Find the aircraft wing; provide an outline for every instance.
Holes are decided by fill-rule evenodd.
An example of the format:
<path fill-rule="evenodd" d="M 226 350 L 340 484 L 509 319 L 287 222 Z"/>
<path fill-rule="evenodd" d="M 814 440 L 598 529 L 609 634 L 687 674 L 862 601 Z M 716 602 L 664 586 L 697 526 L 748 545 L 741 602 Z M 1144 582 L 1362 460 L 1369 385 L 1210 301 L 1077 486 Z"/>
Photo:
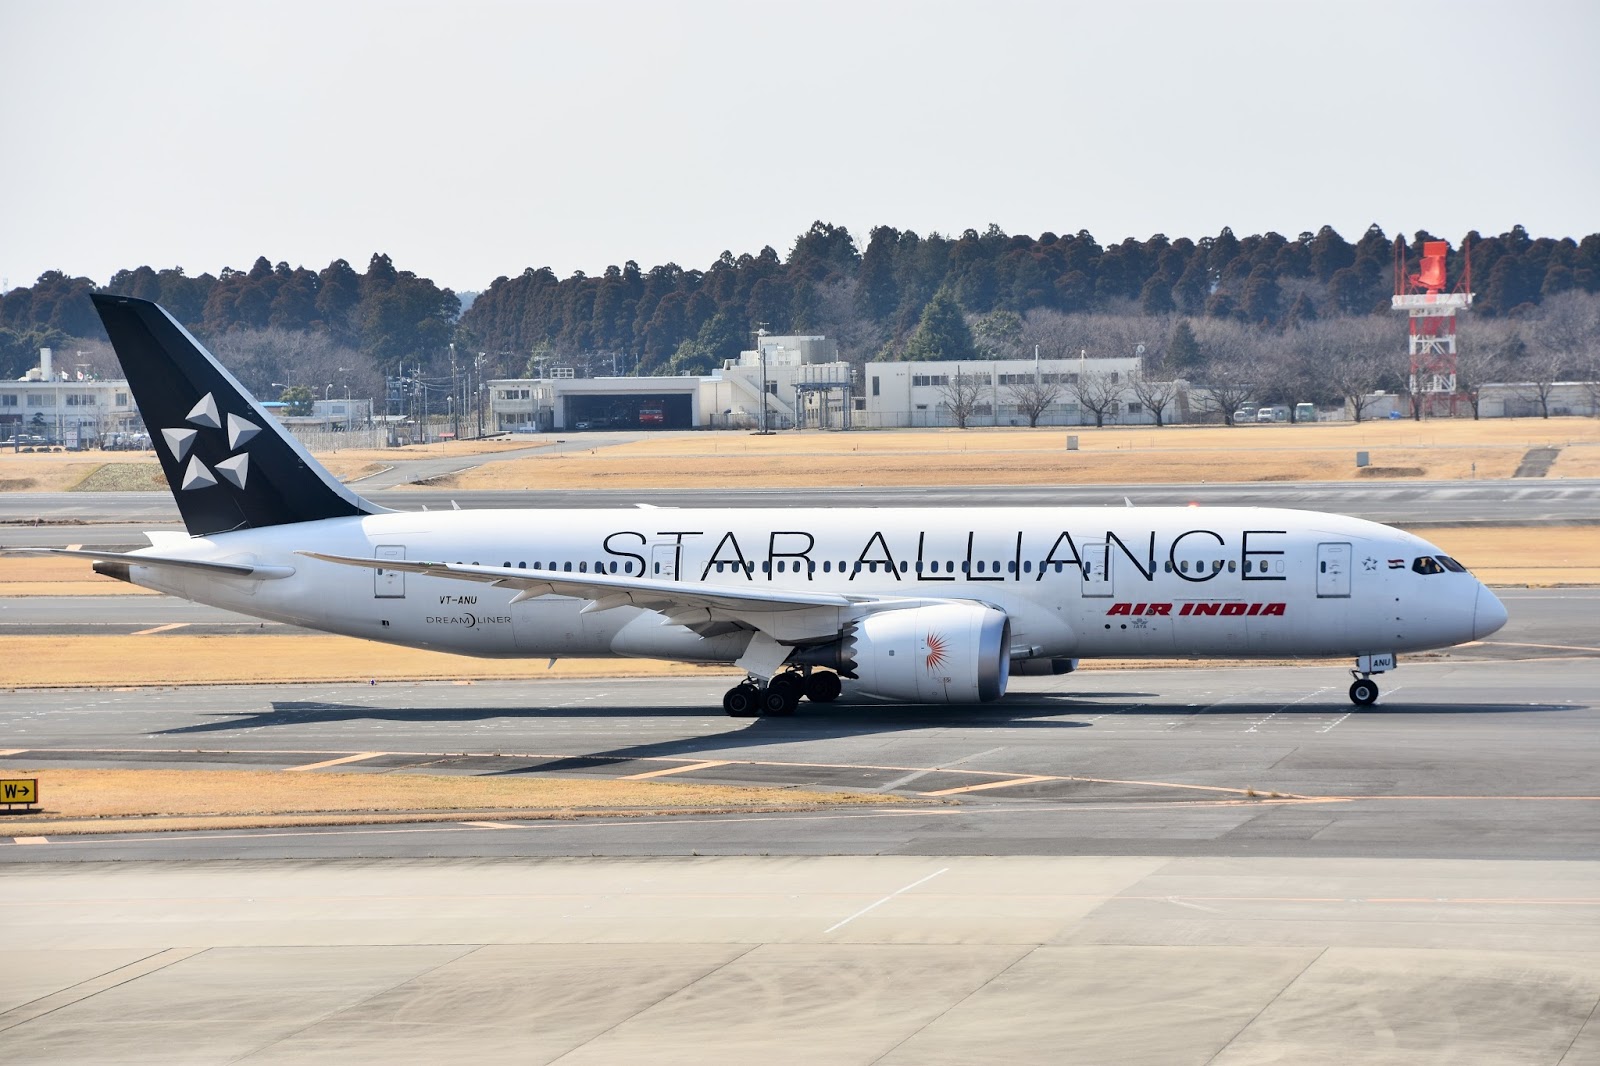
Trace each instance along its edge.
<path fill-rule="evenodd" d="M 771 616 L 806 611 L 826 612 L 825 632 L 835 632 L 844 620 L 880 610 L 900 609 L 950 600 L 919 597 L 890 597 L 718 584 L 593 573 L 576 573 L 443 562 L 407 561 L 333 555 L 303 550 L 300 555 L 338 564 L 478 582 L 519 590 L 512 603 L 550 594 L 587 600 L 584 614 L 630 605 L 661 612 L 672 622 L 689 625 L 718 621 L 737 621 L 765 629 L 792 627 L 770 625 Z"/>

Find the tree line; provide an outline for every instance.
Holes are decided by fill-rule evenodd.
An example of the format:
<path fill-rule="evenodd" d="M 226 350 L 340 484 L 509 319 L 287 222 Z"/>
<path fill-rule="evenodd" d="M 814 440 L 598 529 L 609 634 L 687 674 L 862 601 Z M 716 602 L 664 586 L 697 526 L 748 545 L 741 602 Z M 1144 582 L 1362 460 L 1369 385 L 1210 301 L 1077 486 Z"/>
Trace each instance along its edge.
<path fill-rule="evenodd" d="M 1398 384 L 1391 352 L 1404 352 L 1403 326 L 1389 308 L 1395 243 L 1375 224 L 1352 243 L 1328 226 L 1290 239 L 1275 233 L 1170 239 L 1163 235 L 1102 246 L 1090 233 L 1009 235 L 994 226 L 949 237 L 879 226 L 861 248 L 846 228 L 817 221 L 781 256 L 771 247 L 736 256 L 726 251 L 703 271 L 669 263 L 646 270 L 634 262 L 559 279 L 547 266 L 497 278 L 462 312 L 458 296 L 374 253 L 362 274 L 340 259 L 317 271 L 260 258 L 247 270 L 188 276 L 182 268 L 123 270 L 104 289 L 157 300 L 255 386 L 274 381 L 341 387 L 396 372 L 448 373 L 452 351 L 486 355 L 490 374 L 516 377 L 550 365 L 669 374 L 706 372 L 751 346 L 753 332 L 828 334 L 851 361 L 991 358 L 1030 354 L 1036 344 L 1047 357 L 1130 355 L 1142 343 L 1150 366 L 1197 380 L 1246 374 L 1258 392 L 1279 379 L 1290 393 L 1325 402 L 1354 384 L 1331 380 L 1332 367 L 1383 352 L 1381 381 Z M 1585 308 L 1600 295 L 1600 236 L 1536 239 L 1518 226 L 1494 237 L 1472 232 L 1452 247 L 1448 273 L 1459 279 L 1469 254 L 1477 299 L 1461 335 L 1502 362 L 1529 356 L 1549 308 Z M 0 373 L 17 376 L 42 345 L 85 348 L 92 363 L 104 338 L 87 297 L 97 287 L 90 279 L 53 272 L 0 298 Z M 1579 327 L 1564 365 L 1582 365 L 1593 343 Z M 1401 239 L 1414 265 L 1431 233 Z"/>

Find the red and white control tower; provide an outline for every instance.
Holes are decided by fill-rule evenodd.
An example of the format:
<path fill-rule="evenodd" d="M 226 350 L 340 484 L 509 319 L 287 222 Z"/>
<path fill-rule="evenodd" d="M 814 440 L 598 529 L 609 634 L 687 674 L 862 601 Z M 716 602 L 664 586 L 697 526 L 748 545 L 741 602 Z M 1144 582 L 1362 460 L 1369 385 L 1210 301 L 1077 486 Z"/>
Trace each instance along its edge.
<path fill-rule="evenodd" d="M 1398 236 L 1395 243 L 1395 291 L 1391 307 L 1409 314 L 1410 393 L 1416 413 L 1453 415 L 1459 398 L 1456 312 L 1470 309 L 1473 297 L 1470 284 L 1470 248 L 1464 248 L 1462 277 L 1454 289 L 1447 291 L 1446 263 L 1449 251 L 1448 241 L 1424 241 L 1420 272 L 1409 273 L 1406 242 Z"/>

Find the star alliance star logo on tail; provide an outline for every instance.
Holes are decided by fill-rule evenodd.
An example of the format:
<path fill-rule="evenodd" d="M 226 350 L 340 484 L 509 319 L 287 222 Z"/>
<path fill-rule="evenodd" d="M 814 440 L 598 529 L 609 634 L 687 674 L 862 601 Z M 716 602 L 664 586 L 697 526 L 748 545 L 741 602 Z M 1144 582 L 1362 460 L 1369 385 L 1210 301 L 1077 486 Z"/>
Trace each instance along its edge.
<path fill-rule="evenodd" d="M 161 435 L 174 459 L 180 464 L 189 459 L 181 480 L 182 491 L 197 490 L 216 486 L 221 479 L 241 490 L 245 488 L 249 473 L 249 455 L 239 449 L 262 431 L 258 425 L 237 415 L 227 414 L 226 431 L 229 450 L 238 452 L 208 468 L 198 457 L 189 454 L 201 430 L 187 427 L 162 428 Z M 219 431 L 225 428 L 213 395 L 208 392 L 190 411 L 186 420 L 189 425 Z"/>

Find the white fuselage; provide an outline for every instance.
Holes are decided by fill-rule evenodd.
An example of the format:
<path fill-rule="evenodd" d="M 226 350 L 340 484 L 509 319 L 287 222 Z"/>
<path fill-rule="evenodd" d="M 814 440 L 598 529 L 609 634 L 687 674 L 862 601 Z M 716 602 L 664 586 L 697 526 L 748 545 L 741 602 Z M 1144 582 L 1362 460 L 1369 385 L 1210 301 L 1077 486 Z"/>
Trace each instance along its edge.
<path fill-rule="evenodd" d="M 296 554 L 308 550 L 336 555 L 464 563 L 761 588 L 974 601 L 997 607 L 1010 618 L 1012 658 L 1170 657 L 1233 658 L 1348 656 L 1439 648 L 1471 640 L 1504 622 L 1504 609 L 1471 574 L 1413 565 L 1441 552 L 1417 536 L 1367 521 L 1307 511 L 1242 508 L 725 509 L 491 510 L 392 513 L 267 527 L 161 544 L 160 555 L 293 569 L 290 575 L 264 580 L 135 565 L 131 580 L 172 594 L 250 615 L 335 633 L 477 656 L 635 656 L 707 662 L 735 662 L 750 639 L 747 629 L 703 636 L 634 605 L 583 613 L 583 599 L 549 595 L 513 603 L 516 590 L 428 575 L 342 566 Z"/>

